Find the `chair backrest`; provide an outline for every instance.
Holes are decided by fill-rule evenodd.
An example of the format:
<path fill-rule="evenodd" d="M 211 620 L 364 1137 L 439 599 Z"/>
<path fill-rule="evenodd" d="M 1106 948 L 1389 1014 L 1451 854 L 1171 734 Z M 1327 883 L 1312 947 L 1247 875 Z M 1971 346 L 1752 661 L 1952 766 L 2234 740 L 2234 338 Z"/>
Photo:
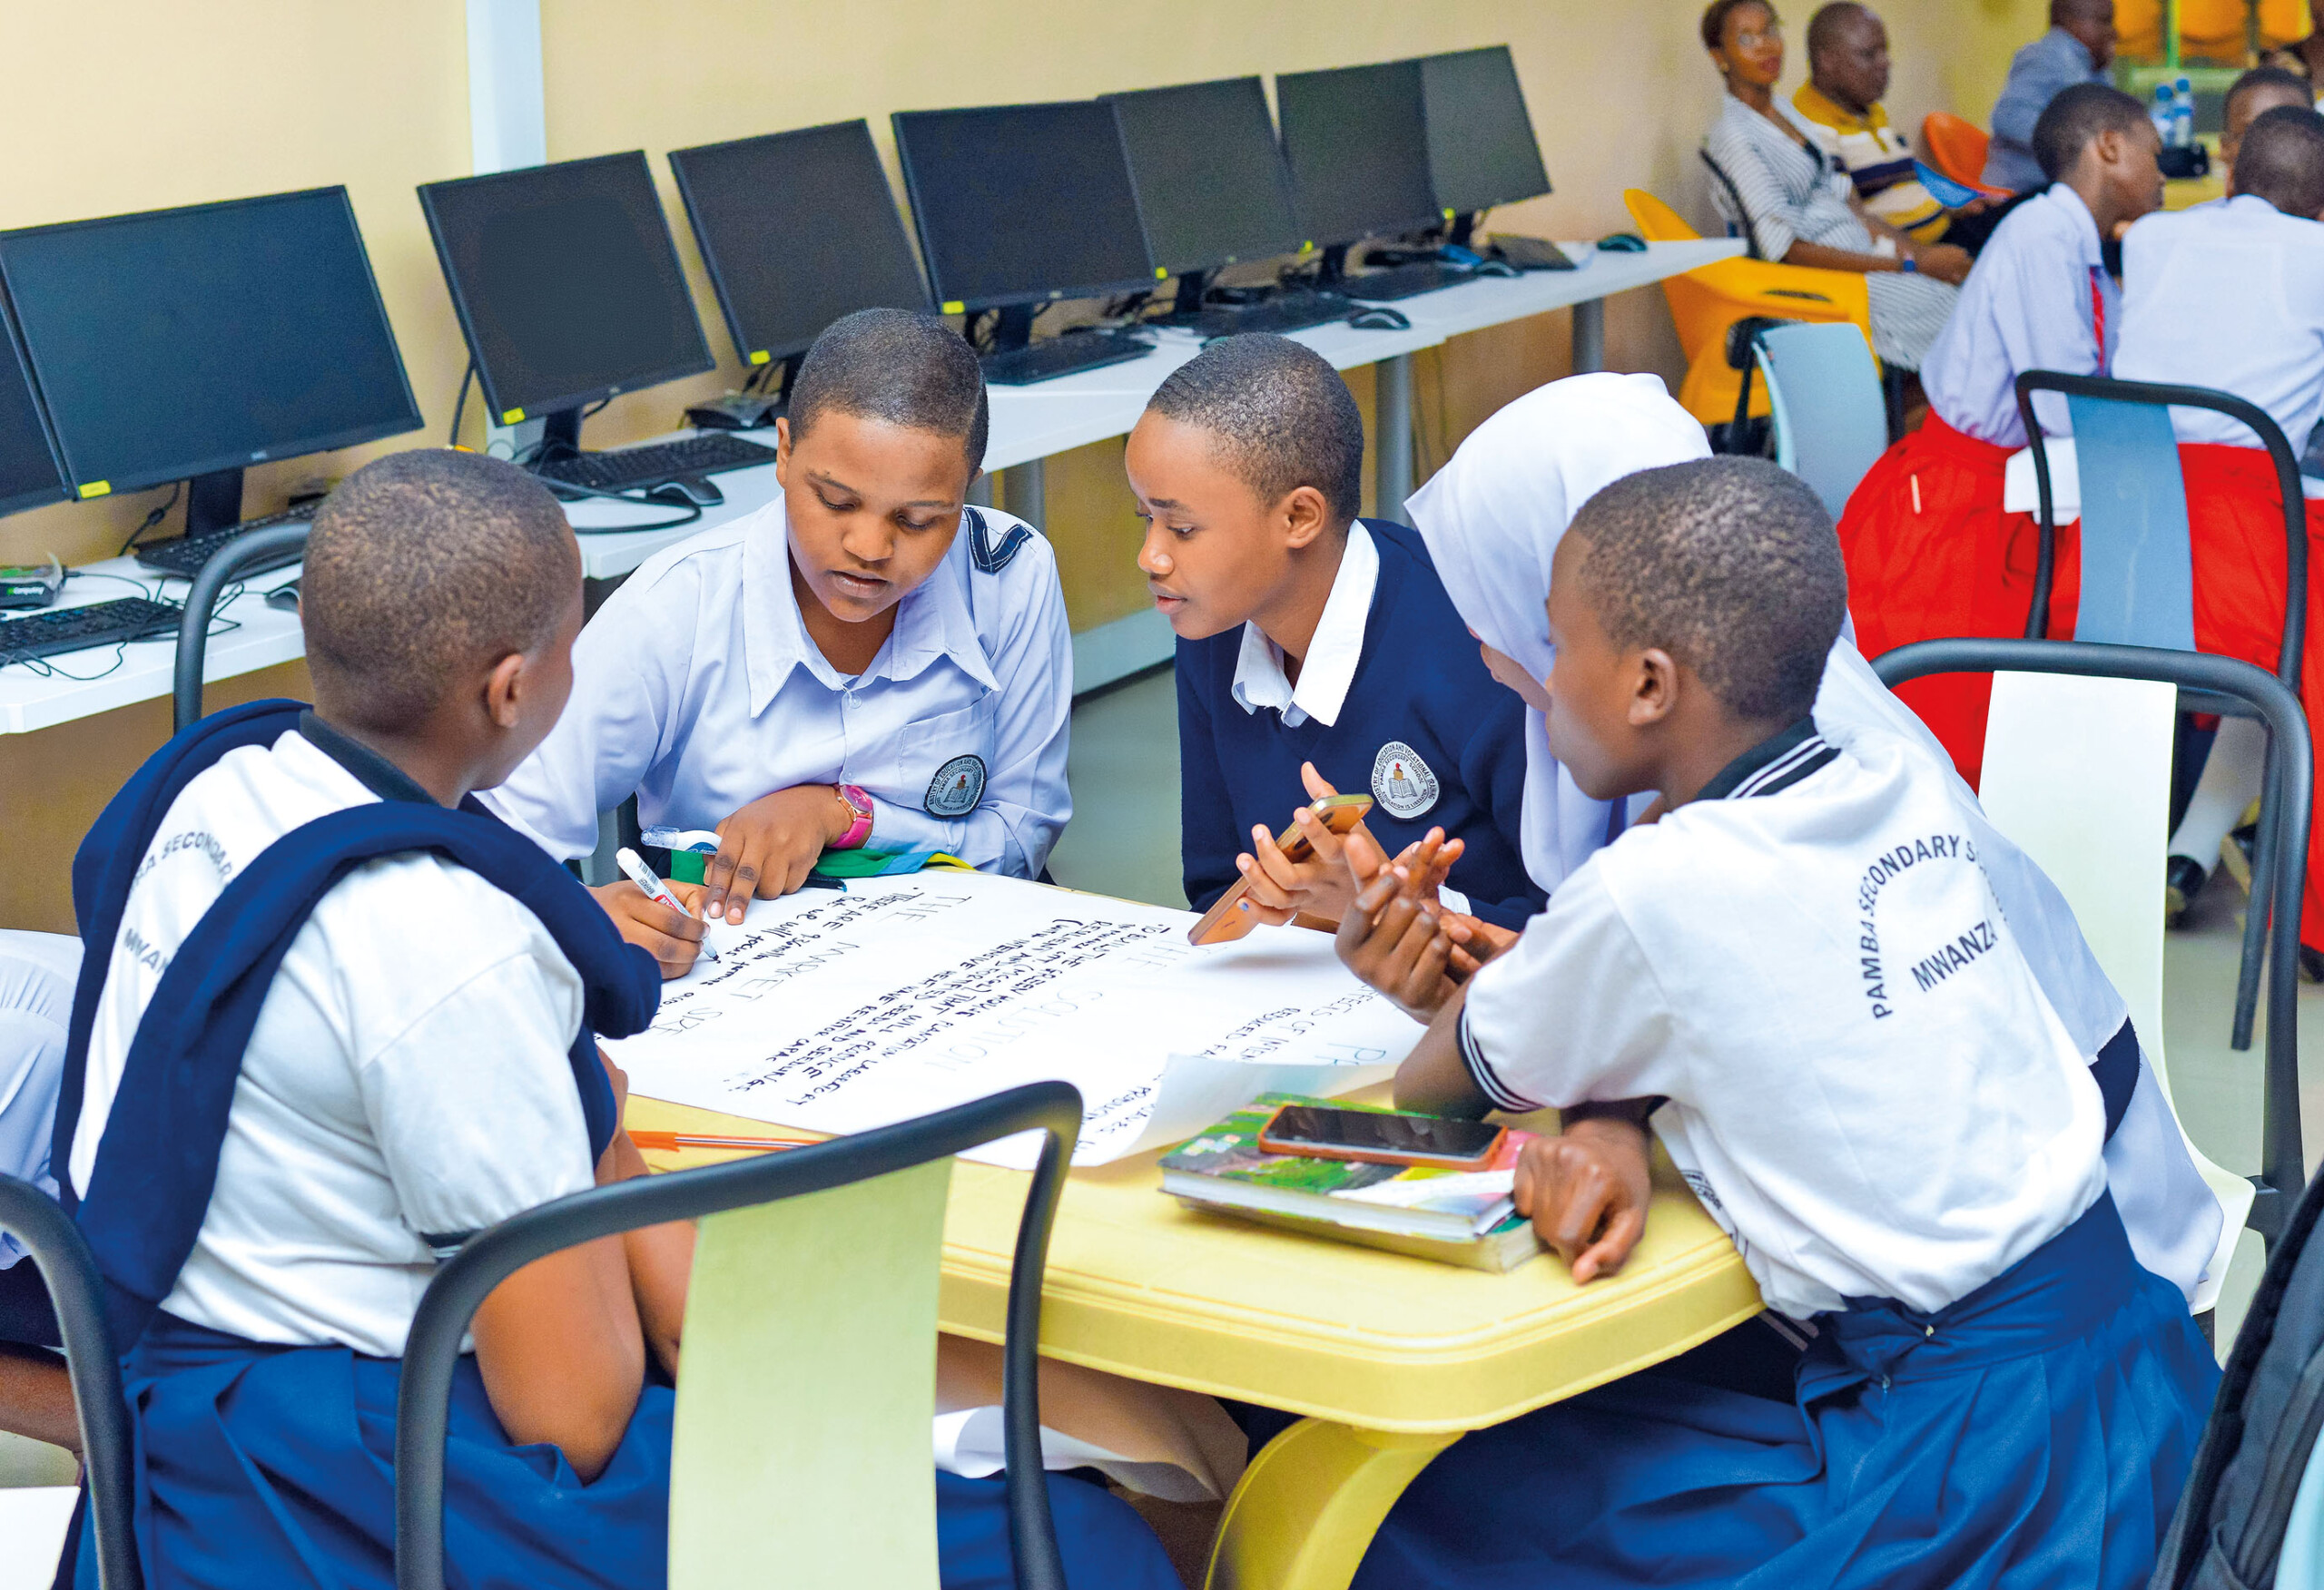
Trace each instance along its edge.
<path fill-rule="evenodd" d="M 2091 643 L 1987 639 L 1946 639 L 1913 643 L 1884 654 L 1872 666 L 1889 688 L 1916 678 L 1946 673 L 2021 672 L 2099 679 L 2154 681 L 2245 704 L 2263 721 L 2274 741 L 2276 784 L 2265 809 L 2272 817 L 2269 886 L 2276 904 L 2269 922 L 2268 1031 L 2262 1088 L 2261 1168 L 2247 1221 L 2273 1248 L 2307 1180 L 2301 1147 L 2297 992 L 2299 920 L 2314 780 L 2310 733 L 2299 699 L 2275 678 L 2240 660 L 2204 653 Z M 2121 868 L 2139 905 L 2119 908 L 2124 914 L 2158 916 L 2152 898 L 2161 869 L 2134 859 Z M 2117 954 L 2134 986 L 2142 973 Z M 2142 1029 L 2142 1043 L 2160 1043 L 2159 1025 L 2150 1040 Z"/>
<path fill-rule="evenodd" d="M 1768 383 L 1777 439 L 1777 461 L 1813 487 L 1837 522 L 1859 481 L 1887 447 L 1886 411 L 1877 365 L 1860 329 L 1851 323 L 1782 326 L 1760 333 L 1758 341 L 1759 365 Z"/>
<path fill-rule="evenodd" d="M 2065 898 L 2096 959 L 2122 996 L 2166 1104 L 2177 1114 L 2170 1085 L 2163 1018 L 2164 931 L 2162 913 L 2149 908 L 2167 856 L 2173 745 L 2179 711 L 2178 688 L 2164 681 L 2010 672 L 1994 676 L 1978 795 L 1989 820 L 2037 865 Z M 2192 1302 L 2198 1313 L 2215 1307 L 2237 1240 L 2256 1199 L 2251 1182 L 2218 1165 L 2183 1134 L 2188 1153 L 2221 1208 L 2222 1225 L 2217 1247 Z"/>
<path fill-rule="evenodd" d="M 1640 236 L 1649 241 L 1697 240 L 1702 235 L 1667 203 L 1649 192 L 1634 188 L 1624 191 L 1623 201 Z"/>
<path fill-rule="evenodd" d="M 28 1182 L 0 1173 L 0 1227 L 25 1247 L 49 1290 L 68 1365 L 84 1447 L 84 1477 L 102 1590 L 142 1590 L 143 1577 L 134 1537 L 132 1425 L 103 1305 L 103 1285 L 93 1256 L 77 1227 L 50 1195 Z"/>
<path fill-rule="evenodd" d="M 1935 112 L 1924 118 L 1923 135 L 1934 166 L 1945 175 L 1959 182 L 1973 186 L 1979 185 L 1989 152 L 1989 134 L 1983 129 L 1950 113 Z"/>
<path fill-rule="evenodd" d="M 1747 257 L 1755 260 L 1763 259 L 1749 214 L 1736 183 L 1706 149 L 1698 149 L 1699 156 L 1712 176 L 1714 200 L 1728 222 L 1728 236 L 1738 238 L 1746 243 Z"/>
<path fill-rule="evenodd" d="M 2109 643 L 2193 650 L 2191 555 L 2184 485 L 2168 413 L 2172 407 L 2210 409 L 2243 423 L 2272 458 L 2282 500 L 2287 560 L 2286 603 L 2276 677 L 2296 691 L 2304 641 L 2307 544 L 2305 504 L 2295 454 L 2267 412 L 2231 394 L 2213 389 L 2034 370 L 2019 374 L 2014 384 L 2020 416 L 2033 447 L 2037 486 L 2039 543 L 2027 636 L 2039 639 L 2046 626 L 2054 571 L 2055 518 L 2052 482 L 2034 402 L 2037 392 L 2063 394 L 2072 415 L 2082 488 L 2082 583 L 2075 638 Z"/>
<path fill-rule="evenodd" d="M 998 1138 L 1037 1129 L 1047 1136 L 1021 1218 L 1008 1302 L 1002 1397 L 1011 1550 L 1019 1590 L 1065 1590 L 1040 1456 L 1036 1370 L 1043 1263 L 1068 1158 L 1079 1131 L 1081 1099 L 1069 1085 L 1043 1082 L 898 1124 L 805 1148 L 594 1189 L 518 1215 L 473 1239 L 430 1281 L 409 1336 L 398 1404 L 396 1568 L 399 1590 L 442 1590 L 444 1454 L 452 1378 L 470 1320 L 485 1296 L 522 1265 L 576 1243 L 667 1221 L 701 1221 L 685 1320 L 672 1467 L 670 1585 L 687 1590 L 776 1576 L 801 1586 L 933 1585 L 937 1569 L 928 1422 L 933 1408 L 938 1268 L 950 1156 Z"/>
<path fill-rule="evenodd" d="M 288 548 L 303 547 L 310 528 L 306 523 L 292 523 L 251 531 L 227 543 L 204 564 L 192 583 L 182 616 L 173 674 L 173 732 L 182 731 L 202 716 L 202 689 L 208 633 L 221 596 L 245 567 Z"/>

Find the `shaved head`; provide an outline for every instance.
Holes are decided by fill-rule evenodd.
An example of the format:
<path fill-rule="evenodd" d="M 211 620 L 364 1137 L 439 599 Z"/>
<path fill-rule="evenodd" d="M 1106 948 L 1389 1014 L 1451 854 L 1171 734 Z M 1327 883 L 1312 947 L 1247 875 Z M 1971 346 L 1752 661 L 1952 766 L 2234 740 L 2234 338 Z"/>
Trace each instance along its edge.
<path fill-rule="evenodd" d="M 316 514 L 305 553 L 300 612 L 310 670 L 355 726 L 389 734 L 411 733 L 448 699 L 508 654 L 533 654 L 548 643 L 578 595 L 582 564 L 563 509 L 538 481 L 504 460 L 448 449 L 421 449 L 387 456 L 361 467 L 337 486 Z"/>

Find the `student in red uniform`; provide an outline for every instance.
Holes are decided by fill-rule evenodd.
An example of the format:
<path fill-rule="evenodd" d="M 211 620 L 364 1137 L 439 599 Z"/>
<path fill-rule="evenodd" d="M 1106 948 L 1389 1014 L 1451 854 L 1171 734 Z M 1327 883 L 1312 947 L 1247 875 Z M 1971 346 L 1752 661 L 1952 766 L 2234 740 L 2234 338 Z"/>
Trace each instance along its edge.
<path fill-rule="evenodd" d="M 2243 132 L 2224 203 L 2142 220 L 2124 240 L 2125 296 L 2115 374 L 2125 379 L 2201 386 L 2226 391 L 2264 409 L 2298 455 L 2324 406 L 2324 119 L 2304 105 L 2266 110 Z M 2278 661 L 2285 603 L 2284 519 L 2278 481 L 2268 454 L 2242 423 L 2209 410 L 2172 409 L 2188 511 L 2193 581 L 2193 631 L 2198 650 L 2233 655 L 2272 671 Z M 2249 800 L 2259 792 L 2261 741 L 2231 721 L 2213 746 L 2198 797 L 2172 843 L 2172 881 L 2190 898 Z M 2310 551 L 2302 697 L 2324 701 L 2324 560 Z M 2324 970 L 2324 894 L 2316 884 L 2324 848 L 2312 837 L 2302 959 L 2312 977 Z M 2306 505 L 2310 547 L 2324 530 L 2324 504 Z"/>
<path fill-rule="evenodd" d="M 1950 320 L 1921 368 L 1930 409 L 1925 425 L 1891 447 L 1866 476 L 1848 503 L 1838 525 L 1849 573 L 1849 604 L 1866 657 L 1930 637 L 2022 635 L 2028 616 L 2035 545 L 2032 517 L 2003 512 L 2005 460 L 2026 442 L 2014 396 L 2015 377 L 2031 368 L 2104 375 L 2119 319 L 2119 289 L 2102 263 L 2102 244 L 2160 204 L 2159 139 L 2138 101 L 2109 86 L 2080 83 L 2059 93 L 2042 114 L 2033 139 L 2052 186 L 2013 209 L 1984 248 Z M 1915 682 L 1898 692 L 1923 718 L 1974 785 L 1980 768 L 1988 682 L 1959 677 Z M 2070 431 L 2062 399 L 2041 403 L 2036 416 L 2053 435 Z"/>

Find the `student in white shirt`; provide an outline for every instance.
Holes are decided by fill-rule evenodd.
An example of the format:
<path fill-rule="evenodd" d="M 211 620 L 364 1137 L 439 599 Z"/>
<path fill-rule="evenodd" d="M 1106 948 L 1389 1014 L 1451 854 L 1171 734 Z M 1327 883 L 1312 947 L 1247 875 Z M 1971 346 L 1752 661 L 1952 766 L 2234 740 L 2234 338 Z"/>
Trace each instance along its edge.
<path fill-rule="evenodd" d="M 2010 211 L 1984 247 L 1947 324 L 1920 368 L 1929 407 L 1925 423 L 1889 448 L 1856 486 L 1838 526 L 1850 575 L 1850 608 L 1866 656 L 1935 636 L 2024 634 L 2037 549 L 2031 516 L 2003 512 L 2006 457 L 2026 443 L 2013 388 L 2017 374 L 2034 368 L 2102 375 L 2120 328 L 2119 289 L 2103 264 L 2103 243 L 2162 201 L 2158 136 L 2139 102 L 2112 87 L 2089 83 L 2064 88 L 2042 112 L 2034 140 L 2050 185 Z M 1987 682 L 1980 678 L 1916 681 L 1901 693 L 1927 721 L 1973 785 L 1981 762 Z M 2066 430 L 2063 401 L 2051 397 L 2036 408 L 2045 429 Z"/>
<path fill-rule="evenodd" d="M 1975 805 L 1922 737 L 1860 728 L 1835 744 L 1811 717 L 1845 614 L 1846 574 L 1830 522 L 1805 486 L 1764 461 L 1720 458 L 1633 474 L 1593 496 L 1559 543 L 1547 609 L 1559 650 L 1546 692 L 1550 746 L 1582 788 L 1603 799 L 1657 790 L 1669 813 L 1620 837 L 1570 877 L 1517 941 L 1461 984 L 1417 871 L 1374 877 L 1342 923 L 1341 954 L 1358 973 L 1432 1023 L 1396 1081 L 1400 1105 L 1450 1114 L 1636 1102 L 1708 1210 L 1730 1233 L 1771 1311 L 1813 1327 L 1787 1388 L 1761 1396 L 1687 1371 L 1640 1374 L 1466 1439 L 1436 1460 L 1396 1505 L 1354 1581 L 1360 1587 L 1768 1584 L 2142 1585 L 2192 1458 L 2218 1370 L 2175 1286 L 2141 1267 L 2107 1189 L 2108 1103 L 2039 967 L 1979 849 Z M 1600 1269 L 1618 1265 L 1642 1229 L 1648 1157 L 1638 1127 L 1600 1113 L 1582 1135 L 1541 1139 L 1519 1169 L 1518 1201 L 1548 1239 Z"/>
<path fill-rule="evenodd" d="M 2214 388 L 2264 409 L 2298 457 L 2324 410 L 2324 116 L 2304 105 L 2282 105 L 2258 115 L 2244 132 L 2224 203 L 2149 216 L 2130 230 L 2123 245 L 2125 299 L 2113 373 L 2122 379 Z M 2286 584 L 2283 516 L 2278 476 L 2259 438 L 2239 421 L 2212 410 L 2172 408 L 2188 514 L 2196 646 L 2275 671 L 2281 642 Z M 2224 721 L 2192 801 L 2171 841 L 2165 911 L 2174 917 L 2194 896 L 2261 783 L 2264 735 L 2255 723 Z M 2324 968 L 2324 894 L 2316 882 L 2324 865 L 2324 834 L 2312 836 L 2300 958 L 2312 977 Z M 2302 697 L 2312 702 L 2324 683 L 2324 655 L 2313 641 L 2324 614 L 2324 586 L 2311 552 Z M 2315 502 L 2304 505 L 2310 546 L 2324 534 L 2324 515 Z"/>
<path fill-rule="evenodd" d="M 0 929 L 0 1173 L 31 1183 L 54 1195 L 57 1188 L 50 1163 L 53 1129 L 74 986 L 81 961 L 79 942 L 68 936 Z M 0 1429 L 78 1450 L 79 1435 L 69 1380 L 63 1365 L 45 1350 L 59 1342 L 45 1283 L 20 1242 L 0 1232 Z"/>
<path fill-rule="evenodd" d="M 598 815 L 635 793 L 642 825 L 717 830 L 722 841 L 698 898 L 703 916 L 739 922 L 749 900 L 795 890 L 825 848 L 940 850 L 1008 876 L 1038 877 L 1071 810 L 1065 768 L 1072 685 L 1069 631 L 1051 548 L 1029 525 L 965 501 L 984 454 L 989 408 L 974 352 L 938 319 L 875 309 L 837 321 L 809 349 L 777 429 L 782 498 L 748 518 L 699 535 L 650 558 L 591 618 L 576 650 L 575 698 L 553 734 L 487 803 L 559 857 L 584 855 L 597 842 Z M 596 891 L 628 938 L 652 950 L 672 977 L 692 966 L 704 925 L 620 882 Z"/>

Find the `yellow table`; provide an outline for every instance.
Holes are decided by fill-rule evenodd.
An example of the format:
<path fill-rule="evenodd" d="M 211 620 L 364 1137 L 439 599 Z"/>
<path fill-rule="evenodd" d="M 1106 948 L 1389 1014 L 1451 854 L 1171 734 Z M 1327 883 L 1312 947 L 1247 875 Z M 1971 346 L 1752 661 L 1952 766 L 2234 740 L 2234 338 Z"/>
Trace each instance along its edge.
<path fill-rule="evenodd" d="M 1491 1426 L 1672 1356 L 1759 1311 L 1758 1293 L 1733 1247 L 1660 1158 L 1647 1234 L 1619 1276 L 1578 1289 L 1552 1255 L 1501 1276 L 1285 1233 L 1189 1210 L 1159 1194 L 1156 1154 L 1071 1174 L 1048 1253 L 1041 1350 L 1046 1355 L 1143 1380 L 1277 1407 L 1307 1416 L 1256 1457 L 1228 1504 L 1208 1571 L 1210 1590 L 1344 1590 L 1389 1506 L 1431 1458 L 1465 1432 Z M 999 1342 L 1026 1174 L 963 1161 L 953 1171 L 940 1307 L 945 1330 Z M 634 1096 L 627 1119 L 635 1127 L 711 1133 L 763 1133 L 765 1124 Z M 649 1155 L 659 1169 L 713 1162 L 723 1154 Z"/>

